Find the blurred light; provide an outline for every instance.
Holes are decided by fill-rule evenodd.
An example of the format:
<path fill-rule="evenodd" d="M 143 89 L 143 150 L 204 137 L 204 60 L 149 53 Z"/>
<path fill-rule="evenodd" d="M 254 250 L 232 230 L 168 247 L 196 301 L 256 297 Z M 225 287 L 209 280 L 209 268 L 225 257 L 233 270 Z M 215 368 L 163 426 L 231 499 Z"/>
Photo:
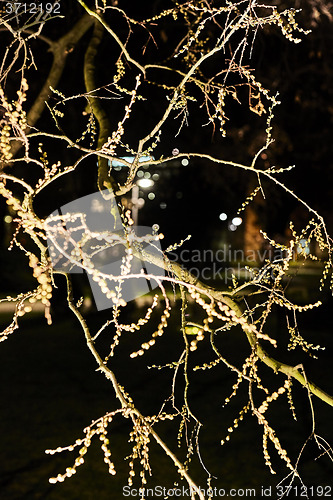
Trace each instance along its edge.
<path fill-rule="evenodd" d="M 304 239 L 301 239 L 297 248 L 297 253 L 302 253 L 306 255 L 309 255 L 310 251 L 309 245 L 308 244 L 308 240 Z"/>
<path fill-rule="evenodd" d="M 121 168 L 126 167 L 128 166 L 126 165 L 120 161 L 122 159 L 129 163 L 133 163 L 135 157 L 133 156 L 122 156 L 124 157 L 119 157 L 119 159 L 117 160 L 113 160 L 112 159 L 111 164 L 113 168 L 117 167 Z M 139 163 L 144 162 L 153 161 L 156 159 L 152 156 L 147 156 L 143 155 L 139 157 Z"/>
<path fill-rule="evenodd" d="M 232 224 L 236 226 L 238 226 L 242 224 L 242 218 L 240 217 L 234 217 L 232 220 Z"/>
<path fill-rule="evenodd" d="M 155 199 L 155 194 L 151 192 L 148 194 L 148 199 L 151 200 Z"/>
<path fill-rule="evenodd" d="M 143 188 L 153 187 L 152 186 L 154 185 L 154 181 L 150 179 L 144 178 L 137 180 L 137 185 L 138 185 Z"/>
<path fill-rule="evenodd" d="M 144 175 L 145 178 L 150 178 L 151 176 L 150 172 L 145 172 Z"/>
<path fill-rule="evenodd" d="M 159 179 L 160 175 L 157 173 L 156 173 L 152 175 L 152 179 L 155 181 Z"/>
<path fill-rule="evenodd" d="M 189 164 L 189 160 L 185 158 L 181 160 L 181 164 L 184 166 L 190 165 Z"/>
<path fill-rule="evenodd" d="M 91 205 L 91 211 L 95 213 L 103 213 L 104 211 L 104 204 L 99 200 L 97 199 L 93 199 Z"/>
<path fill-rule="evenodd" d="M 165 209 L 167 206 L 168 205 L 164 202 L 162 202 L 161 201 L 160 206 L 161 209 Z"/>
<path fill-rule="evenodd" d="M 144 172 L 140 170 L 137 172 L 137 176 L 140 178 L 144 176 Z"/>
<path fill-rule="evenodd" d="M 181 192 L 177 192 L 176 194 L 176 198 L 179 199 L 181 199 L 183 197 L 183 193 Z"/>
<path fill-rule="evenodd" d="M 219 215 L 219 219 L 223 221 L 225 221 L 227 219 L 227 215 L 226 213 L 222 213 Z"/>
<path fill-rule="evenodd" d="M 13 219 L 10 215 L 6 215 L 4 218 L 4 222 L 9 224 L 10 223 L 11 223 Z"/>
<path fill-rule="evenodd" d="M 144 198 L 141 198 L 141 197 L 137 199 L 137 206 L 139 209 L 143 207 L 145 203 L 145 202 Z"/>
<path fill-rule="evenodd" d="M 230 224 L 229 227 L 230 232 L 231 231 L 235 231 L 237 228 L 238 227 L 233 224 Z"/>

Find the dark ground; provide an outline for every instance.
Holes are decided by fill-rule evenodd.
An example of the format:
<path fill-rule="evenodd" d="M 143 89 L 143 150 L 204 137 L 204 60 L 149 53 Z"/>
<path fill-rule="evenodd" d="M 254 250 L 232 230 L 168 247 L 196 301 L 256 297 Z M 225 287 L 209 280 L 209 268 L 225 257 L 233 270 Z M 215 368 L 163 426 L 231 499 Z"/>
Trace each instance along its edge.
<path fill-rule="evenodd" d="M 0 437 L 0 500 L 42 499 L 53 500 L 104 500 L 124 498 L 122 488 L 127 484 L 128 464 L 123 459 L 132 452 L 128 440 L 129 428 L 126 420 L 119 416 L 111 425 L 109 434 L 110 446 L 117 471 L 114 477 L 108 475 L 98 443 L 93 443 L 86 456 L 86 462 L 73 477 L 55 485 L 48 483 L 48 478 L 62 472 L 75 461 L 75 451 L 49 456 L 43 450 L 69 445 L 82 436 L 82 430 L 90 421 L 117 407 L 112 388 L 102 374 L 95 371 L 96 365 L 84 341 L 84 337 L 77 323 L 58 305 L 54 308 L 53 325 L 48 327 L 42 315 L 23 319 L 21 329 L 0 346 L 1 402 Z M 189 400 L 193 411 L 204 424 L 200 435 L 201 455 L 206 467 L 217 479 L 212 482 L 212 487 L 242 489 L 235 498 L 245 497 L 245 488 L 256 488 L 256 498 L 261 498 L 261 487 L 272 487 L 271 498 L 277 498 L 275 486 L 289 473 L 270 444 L 272 463 L 277 473 L 274 477 L 265 466 L 262 451 L 262 429 L 258 428 L 255 418 L 249 415 L 234 434 L 230 442 L 221 447 L 220 442 L 240 409 L 247 402 L 245 386 L 229 405 L 222 409 L 224 398 L 230 394 L 235 377 L 220 365 L 214 370 L 193 372 Z M 157 346 L 140 359 L 130 360 L 128 353 L 139 346 L 142 340 L 132 336 L 125 338 L 119 357 L 114 359 L 113 366 L 119 381 L 134 398 L 139 409 L 145 414 L 156 412 L 165 398 L 170 394 L 171 374 L 170 370 L 149 371 L 145 366 L 176 360 L 181 347 L 179 339 L 178 320 L 174 317 L 167 332 Z M 311 432 L 311 415 L 306 391 L 295 382 L 293 391 L 298 421 L 294 422 L 284 395 L 272 405 L 272 411 L 267 414 L 282 444 L 294 462 L 304 442 Z M 332 370 L 332 331 L 330 325 L 330 301 L 324 306 L 319 325 L 312 311 L 304 319 L 303 332 L 308 341 L 327 346 L 327 351 L 320 351 L 320 359 L 304 362 L 309 377 L 329 393 L 333 393 Z M 332 486 L 332 464 L 326 456 L 313 460 L 320 455 L 312 440 L 304 450 L 299 469 L 306 486 Z M 170 461 L 155 444 L 151 442 L 151 465 L 153 474 L 148 483 L 149 487 L 159 486 L 171 487 L 178 477 Z M 316 419 L 316 432 L 332 444 L 332 412 L 330 407 L 313 397 Z M 224 334 L 223 351 L 237 365 L 249 351 L 241 332 L 231 334 Z M 166 440 L 172 450 L 177 451 L 177 423 L 161 423 L 156 429 Z M 193 475 L 202 487 L 206 487 L 205 474 L 195 457 L 192 466 Z M 196 363 L 212 359 L 208 344 L 204 343 L 195 355 Z M 284 319 L 275 315 L 270 325 L 283 339 Z M 273 388 L 283 379 L 263 367 L 261 377 L 267 376 Z M 92 328 L 102 325 L 104 314 L 91 313 L 88 320 Z M 295 364 L 305 357 L 298 351 L 293 357 Z M 0 318 L 2 324 L 7 324 L 10 317 L 3 314 Z M 141 312 L 132 306 L 131 319 Z M 320 496 L 316 491 L 309 496 L 316 498 Z M 291 493 L 287 498 L 302 498 Z M 333 489 L 325 491 L 333 496 Z"/>

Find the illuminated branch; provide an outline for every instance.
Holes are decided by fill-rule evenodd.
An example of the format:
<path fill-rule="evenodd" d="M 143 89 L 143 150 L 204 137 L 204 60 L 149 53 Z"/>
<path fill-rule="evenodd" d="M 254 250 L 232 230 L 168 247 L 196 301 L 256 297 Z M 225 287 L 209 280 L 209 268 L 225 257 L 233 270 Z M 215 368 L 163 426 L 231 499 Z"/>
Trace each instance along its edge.
<path fill-rule="evenodd" d="M 218 52 L 219 52 L 225 47 L 229 40 L 233 35 L 240 27 L 243 21 L 246 17 L 248 10 L 241 16 L 240 20 L 233 24 L 231 23 L 224 31 L 223 35 L 221 36 L 222 42 L 218 44 L 215 48 L 200 57 L 198 61 L 192 66 L 188 72 L 182 79 L 175 91 L 169 105 L 165 111 L 163 116 L 159 122 L 155 126 L 148 135 L 141 139 L 138 146 L 138 152 L 142 152 L 144 146 L 148 140 L 155 136 L 167 119 L 174 107 L 177 101 L 180 91 L 184 88 L 186 84 L 191 78 L 199 67 L 208 59 Z"/>
<path fill-rule="evenodd" d="M 69 32 L 58 40 L 51 42 L 50 50 L 53 54 L 53 62 L 46 80 L 34 103 L 27 114 L 27 127 L 25 131 L 27 135 L 32 128 L 37 122 L 41 116 L 46 104 L 50 97 L 50 87 L 56 88 L 65 68 L 67 57 L 72 51 L 77 43 L 92 25 L 94 20 L 89 15 L 85 15 L 79 20 Z M 14 156 L 22 146 L 21 141 L 15 141 L 12 145 L 11 151 Z"/>
<path fill-rule="evenodd" d="M 101 17 L 98 13 L 90 9 L 82 0 L 77 0 L 83 8 L 84 8 L 91 18 L 95 18 L 106 30 L 112 36 L 119 46 L 127 61 L 133 64 L 145 75 L 145 68 L 140 65 L 137 61 L 130 56 L 126 48 L 114 31 L 113 31 Z"/>
<path fill-rule="evenodd" d="M 242 317 L 244 313 L 238 303 L 234 299 L 229 296 L 229 292 L 220 291 L 213 288 L 202 283 L 188 271 L 175 262 L 171 262 L 155 256 L 151 256 L 148 252 L 144 252 L 144 256 L 149 261 L 158 266 L 174 274 L 177 278 L 176 282 L 185 285 L 194 285 L 196 290 L 212 298 L 217 301 L 220 301 L 232 309 L 238 318 Z M 261 347 L 255 334 L 247 325 L 242 323 L 241 325 L 251 346 L 255 351 L 261 361 L 276 372 L 281 372 L 296 379 L 300 384 L 309 389 L 316 396 L 331 406 L 333 406 L 333 397 L 328 394 L 313 383 L 305 379 L 302 373 L 295 367 L 288 365 L 277 360 L 272 357 Z M 250 286 L 251 282 L 244 284 L 244 286 Z M 237 288 L 234 293 L 237 297 Z"/>
<path fill-rule="evenodd" d="M 65 275 L 67 284 L 67 298 L 69 307 L 77 318 L 85 334 L 87 344 L 98 365 L 99 369 L 112 383 L 116 395 L 124 409 L 128 411 L 128 415 L 133 419 L 134 416 L 145 422 L 146 427 L 149 429 L 149 433 L 153 436 L 155 440 L 163 450 L 172 460 L 178 472 L 187 482 L 192 491 L 191 498 L 194 500 L 195 498 L 194 492 L 196 492 L 201 500 L 204 500 L 204 496 L 200 489 L 192 479 L 184 466 L 177 458 L 145 418 L 134 406 L 129 404 L 124 397 L 114 373 L 110 368 L 108 368 L 96 349 L 87 324 L 79 310 L 74 304 L 73 299 L 72 286 L 68 275 L 64 273 L 58 273 Z"/>

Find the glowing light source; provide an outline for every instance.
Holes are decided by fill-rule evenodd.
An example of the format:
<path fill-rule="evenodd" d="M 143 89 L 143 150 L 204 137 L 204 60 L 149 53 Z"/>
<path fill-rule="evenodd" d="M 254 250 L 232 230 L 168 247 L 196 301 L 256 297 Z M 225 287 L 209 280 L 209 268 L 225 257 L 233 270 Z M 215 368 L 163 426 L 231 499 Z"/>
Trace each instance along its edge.
<path fill-rule="evenodd" d="M 236 226 L 238 226 L 242 224 L 242 218 L 237 216 L 238 217 L 234 217 L 232 220 L 232 224 Z"/>
<path fill-rule="evenodd" d="M 142 188 L 148 188 L 153 186 L 154 185 L 154 181 L 150 179 L 146 178 L 142 178 L 137 181 L 137 185 L 138 185 Z"/>
<path fill-rule="evenodd" d="M 186 158 L 185 158 L 181 160 L 181 164 L 184 166 L 190 165 L 189 164 L 189 160 Z"/>
<path fill-rule="evenodd" d="M 231 231 L 235 231 L 237 228 L 237 226 L 233 224 L 230 224 L 229 227 L 230 232 Z"/>
<path fill-rule="evenodd" d="M 223 221 L 225 221 L 227 219 L 227 215 L 226 213 L 222 213 L 219 215 L 219 219 Z"/>

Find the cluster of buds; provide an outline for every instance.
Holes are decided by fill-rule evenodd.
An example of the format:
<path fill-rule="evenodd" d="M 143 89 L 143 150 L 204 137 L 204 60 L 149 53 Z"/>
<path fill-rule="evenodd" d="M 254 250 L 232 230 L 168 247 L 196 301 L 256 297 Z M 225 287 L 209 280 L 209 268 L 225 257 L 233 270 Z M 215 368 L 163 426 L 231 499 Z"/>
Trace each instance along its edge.
<path fill-rule="evenodd" d="M 236 429 L 237 429 L 239 424 L 244 418 L 250 408 L 250 402 L 248 402 L 241 410 L 239 413 L 238 417 L 235 418 L 233 422 L 233 425 L 228 428 L 228 434 L 223 441 L 222 439 L 221 441 L 221 445 L 224 445 L 225 442 L 230 440 L 231 433 Z"/>
<path fill-rule="evenodd" d="M 169 310 L 171 309 L 169 305 L 167 305 L 161 316 L 159 325 L 158 326 L 156 331 L 152 334 L 152 338 L 147 342 L 145 342 L 141 345 L 141 349 L 135 352 L 132 352 L 130 356 L 132 358 L 134 358 L 138 356 L 142 356 L 144 353 L 146 351 L 155 344 L 156 340 L 155 339 L 162 336 L 167 325 L 170 314 Z"/>
<path fill-rule="evenodd" d="M 33 275 L 37 280 L 39 284 L 37 294 L 29 299 L 30 302 L 34 302 L 39 299 L 45 306 L 50 307 L 50 300 L 52 296 L 52 291 L 51 278 L 48 272 L 41 266 L 39 264 L 38 258 L 32 252 L 29 256 L 29 264 L 33 271 Z"/>
<path fill-rule="evenodd" d="M 115 476 L 116 472 L 115 467 L 110 458 L 111 454 L 109 447 L 109 441 L 106 435 L 108 425 L 112 420 L 115 412 L 113 412 L 103 416 L 93 423 L 88 427 L 84 429 L 85 437 L 80 439 L 77 439 L 74 444 L 66 447 L 59 447 L 55 449 L 49 449 L 45 450 L 45 453 L 51 455 L 65 451 L 69 451 L 71 452 L 78 448 L 80 448 L 72 466 L 66 468 L 65 473 L 59 473 L 57 476 L 49 478 L 49 482 L 53 484 L 64 481 L 67 478 L 69 478 L 77 472 L 78 467 L 84 464 L 85 460 L 84 458 L 92 442 L 92 438 L 97 435 L 98 435 L 101 442 L 101 446 L 104 456 L 104 462 L 108 465 L 110 474 Z"/>
<path fill-rule="evenodd" d="M 129 442 L 134 442 L 134 444 L 131 456 L 130 455 L 129 468 L 128 485 L 131 486 L 133 485 L 133 479 L 136 474 L 134 469 L 135 461 L 139 458 L 141 467 L 140 476 L 142 487 L 147 483 L 146 476 L 146 471 L 150 471 L 149 460 L 149 446 L 150 440 L 149 433 L 150 435 L 149 427 L 145 425 L 143 421 L 140 420 L 135 423 L 133 430 L 134 431 L 130 431 Z"/>
<path fill-rule="evenodd" d="M 10 140 L 10 126 L 6 123 L 1 130 L 0 135 L 0 150 L 1 160 L 5 161 L 9 161 L 12 158 Z"/>
<path fill-rule="evenodd" d="M 0 159 L 3 161 L 9 161 L 12 157 L 10 139 L 12 127 L 15 131 L 15 135 L 22 137 L 27 124 L 26 119 L 26 114 L 22 106 L 26 99 L 26 93 L 28 86 L 26 79 L 22 77 L 21 87 L 17 92 L 17 100 L 10 103 L 8 102 L 3 89 L 0 86 L 0 102 L 2 103 L 1 110 L 3 116 L 2 122 L 5 122 L 1 129 L 0 136 Z"/>

